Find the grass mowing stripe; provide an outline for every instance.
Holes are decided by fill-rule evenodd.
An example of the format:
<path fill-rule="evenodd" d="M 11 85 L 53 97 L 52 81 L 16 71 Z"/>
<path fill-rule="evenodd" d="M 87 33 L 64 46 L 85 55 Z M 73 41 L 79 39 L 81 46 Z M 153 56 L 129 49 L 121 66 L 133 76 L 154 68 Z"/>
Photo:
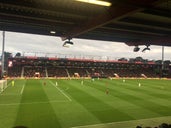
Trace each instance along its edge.
<path fill-rule="evenodd" d="M 168 85 L 167 89 L 156 89 L 154 85 L 155 85 L 154 81 L 152 84 L 151 81 L 152 80 L 146 80 L 142 81 L 141 79 L 141 84 L 143 85 L 139 88 L 137 83 L 136 83 L 133 81 L 131 81 L 124 84 L 130 85 L 128 86 L 123 86 L 126 88 L 130 88 L 132 90 L 136 91 L 138 93 L 147 94 L 153 97 L 150 98 L 149 96 L 148 100 L 150 100 L 150 99 L 154 101 L 155 102 L 159 102 L 157 101 L 164 102 L 161 104 L 166 105 L 167 105 L 171 106 L 170 99 L 171 101 L 171 93 L 169 92 L 168 91 L 169 86 Z M 159 86 L 160 82 L 164 83 L 164 81 L 159 81 L 160 80 L 156 81 L 156 82 Z M 157 99 L 155 100 L 152 99 Z"/>
<path fill-rule="evenodd" d="M 130 83 L 134 85 L 137 84 L 138 86 L 138 83 L 141 83 L 143 87 L 145 87 L 149 90 L 153 89 L 154 91 L 153 90 L 154 93 L 159 92 L 162 94 L 171 94 L 170 92 L 170 88 L 164 84 L 165 82 L 169 84 L 171 83 L 171 81 L 169 80 L 154 80 L 156 81 L 152 80 L 148 80 L 150 79 L 145 80 L 137 79 L 136 81 L 134 80 L 129 80 L 128 83 Z M 165 88 L 166 86 L 167 88 L 168 89 Z"/>
<path fill-rule="evenodd" d="M 71 82 L 72 84 L 72 81 L 68 80 L 58 80 L 58 86 L 61 90 L 65 90 L 66 93 L 71 97 L 72 97 L 72 102 L 67 102 L 60 104 L 52 104 L 53 107 L 56 112 L 57 115 L 60 115 L 60 120 L 63 127 L 64 128 L 70 128 L 71 126 L 82 125 L 97 123 L 100 123 L 101 121 L 99 119 L 86 109 L 85 108 L 85 107 L 74 99 L 71 94 L 74 93 L 78 95 L 79 97 L 83 95 L 82 94 L 74 89 L 69 83 Z M 51 80 L 55 83 L 56 80 Z M 54 89 L 53 85 L 52 88 Z"/>
<path fill-rule="evenodd" d="M 131 116 L 126 114 L 127 113 L 122 112 L 115 108 L 110 106 L 107 104 L 102 100 L 97 99 L 97 98 L 92 96 L 87 92 L 86 88 L 83 87 L 78 84 L 79 81 L 75 81 L 73 80 L 68 83 L 71 88 L 74 89 L 75 92 L 78 92 L 76 93 L 70 93 L 70 95 L 86 109 L 102 122 L 111 122 L 116 121 L 127 120 L 134 119 Z M 94 93 L 98 94 L 95 92 L 94 92 Z"/>
<path fill-rule="evenodd" d="M 0 94 L 3 96 L 19 96 L 21 94 L 12 93 L 9 93 L 5 94 Z"/>
<path fill-rule="evenodd" d="M 152 87 L 150 90 L 147 86 L 144 85 L 140 87 L 136 86 L 126 86 L 123 88 L 130 90 L 131 92 L 132 90 L 135 95 L 139 95 L 141 97 L 146 97 L 146 99 L 151 100 L 157 104 L 159 104 L 157 103 L 165 105 L 167 106 L 171 106 L 171 104 L 169 94 L 163 94 L 163 92 L 159 90 L 158 91 L 154 91 Z"/>
<path fill-rule="evenodd" d="M 159 113 L 161 113 L 159 114 L 163 113 L 158 110 L 159 107 L 161 110 L 167 110 L 171 108 L 167 105 L 166 106 L 159 102 L 156 102 L 157 98 L 158 97 L 153 96 L 153 99 L 150 99 L 152 98 L 148 96 L 145 92 L 143 93 L 137 93 L 136 89 L 135 91 L 130 90 L 132 89 L 126 89 L 124 86 L 122 89 L 122 92 L 121 91 L 119 92 L 124 94 L 127 96 L 125 97 L 131 97 L 129 98 L 134 99 L 136 96 L 137 100 L 138 101 L 134 100 L 130 100 L 128 101 L 132 102 L 136 101 L 137 105 L 139 104 L 144 107 L 151 110 L 151 111 L 155 111 L 154 110 Z M 116 87 L 116 89 L 120 87 L 116 86 L 115 89 Z"/>
<path fill-rule="evenodd" d="M 72 101 L 70 97 L 64 93 L 61 89 L 56 86 L 55 85 L 52 81 L 49 81 L 51 84 L 52 85 L 57 89 L 58 89 L 58 91 L 62 93 L 69 101 Z"/>
<path fill-rule="evenodd" d="M 130 102 L 130 100 L 135 100 L 137 99 L 133 98 L 128 99 L 129 98 L 128 96 L 124 96 L 124 94 L 120 93 L 115 90 L 114 91 L 110 88 L 108 87 L 109 91 L 110 90 L 108 95 L 108 99 L 104 100 L 106 103 L 115 108 L 135 118 L 135 119 L 139 118 L 138 119 L 149 117 L 145 114 L 148 113 L 150 113 L 151 116 L 154 117 L 152 116 L 157 117 L 161 115 L 159 114 L 158 114 L 141 106 L 142 105 L 138 105 L 135 103 Z M 94 82 L 93 85 L 88 86 L 94 89 L 97 89 L 95 90 L 93 91 L 96 92 L 96 90 L 102 91 L 101 92 L 104 96 L 105 91 L 107 87 L 106 88 L 106 83 L 101 81 L 97 82 Z M 123 99 L 120 95 L 121 95 L 125 98 L 128 98 L 126 99 L 128 100 Z M 122 90 L 121 86 L 120 85 L 120 90 Z M 95 96 L 97 94 L 91 94 Z M 113 86 L 109 85 L 107 85 L 111 87 Z M 128 107 L 125 107 L 126 106 Z"/>
<path fill-rule="evenodd" d="M 30 128 L 48 128 L 46 127 L 55 128 L 61 128 L 61 126 L 57 117 L 57 116 L 54 111 L 44 91 L 41 83 L 40 80 L 27 80 L 25 88 L 20 102 L 22 103 L 35 102 L 41 102 L 43 103 L 44 104 L 32 104 L 22 105 L 20 104 L 18 111 L 16 120 L 13 127 L 20 126 L 24 126 Z M 43 102 L 47 102 L 49 103 L 44 103 Z"/>
<path fill-rule="evenodd" d="M 22 86 L 19 85 L 22 85 L 25 80 L 19 80 L 15 79 L 15 86 L 12 87 L 10 84 L 10 82 L 8 82 L 9 86 L 7 90 L 6 89 L 0 97 L 0 103 L 3 104 L 16 103 L 20 102 L 21 98 L 21 96 L 19 92 L 20 91 Z M 17 112 L 19 107 L 19 105 L 11 106 L 1 106 L 0 104 L 0 128 L 11 128 L 13 127 L 17 116 Z"/>
<path fill-rule="evenodd" d="M 16 103 L 4 104 L 0 104 L 0 106 L 10 106 L 19 105 L 23 105 L 36 104 L 47 104 L 52 103 L 56 103 L 60 102 L 58 103 L 68 102 L 66 101 L 52 100 L 53 101 L 41 102 L 35 102 L 21 103 Z"/>
<path fill-rule="evenodd" d="M 151 118 L 146 119 L 134 120 L 124 121 L 116 122 L 106 123 L 96 124 L 90 125 L 78 126 L 70 127 L 73 128 L 107 128 L 109 127 L 116 128 L 120 127 L 118 128 L 125 128 L 125 127 L 129 128 L 129 124 L 131 127 L 132 128 L 132 127 L 134 124 L 136 128 L 137 125 L 143 124 L 142 123 L 147 125 L 147 124 L 151 126 L 154 126 L 152 125 L 156 126 L 161 124 L 162 123 L 164 122 L 162 121 L 167 121 L 164 123 L 170 123 L 171 116 L 167 116 L 163 117 Z"/>
<path fill-rule="evenodd" d="M 146 95 L 145 91 L 143 96 L 141 95 L 144 93 L 139 93 L 141 94 L 137 93 L 136 89 L 135 91 L 130 91 L 126 89 L 124 89 L 126 88 L 122 86 L 122 91 L 118 92 L 124 95 L 126 96 L 124 97 L 129 97 L 132 99 L 128 100 L 129 99 L 125 98 L 126 99 L 130 102 L 135 102 L 135 104 L 143 106 L 143 107 L 155 112 L 160 114 L 161 115 L 166 116 L 170 114 L 171 114 L 171 112 L 169 111 L 171 108 L 171 106 L 169 106 L 170 103 L 168 101 L 163 104 L 163 100 L 161 103 L 158 99 L 157 101 L 157 97 L 153 96 L 155 97 L 153 99 L 149 99 L 151 98 L 144 96 Z M 120 86 L 115 86 L 115 89 L 119 90 Z M 136 96 L 137 100 L 133 100 Z M 151 90 L 152 92 L 154 91 L 152 90 Z M 127 86 L 126 84 L 125 86 Z M 137 89 L 139 89 L 138 87 Z"/>
<path fill-rule="evenodd" d="M 129 90 L 125 90 L 123 86 L 116 86 L 118 85 L 114 86 L 108 85 L 108 87 L 110 91 L 110 93 L 109 94 L 122 100 L 126 100 L 125 101 L 135 105 L 141 108 L 142 108 L 142 110 L 148 110 L 149 113 L 151 113 L 150 116 L 156 116 L 154 117 L 158 116 L 162 116 L 160 115 L 164 116 L 168 115 L 167 112 L 168 110 L 169 112 L 169 107 L 166 107 L 161 104 L 156 104 L 151 101 L 146 100 L 146 98 L 145 97 L 141 97 L 137 94 L 138 95 L 133 95 L 131 91 L 130 93 Z M 106 88 L 104 84 L 100 85 L 98 85 L 102 83 L 102 81 L 99 82 L 101 83 L 96 83 L 97 85 L 91 87 L 96 88 L 102 91 L 103 93 L 104 89 L 105 88 Z M 135 114 L 139 114 L 137 113 L 141 112 L 141 109 L 137 109 L 138 111 L 139 112 L 135 113 L 136 112 L 132 110 Z M 129 110 L 130 112 L 132 111 L 130 110 Z M 145 114 L 147 113 L 143 113 Z M 143 115 L 145 116 L 147 115 Z M 148 114 L 147 116 L 149 116 Z"/>
<path fill-rule="evenodd" d="M 139 89 L 138 84 L 139 81 L 135 80 L 127 80 L 124 84 L 122 80 L 96 80 L 93 82 L 90 80 L 84 80 L 84 84 L 81 86 L 81 80 L 51 80 L 52 83 L 45 79 L 43 81 L 49 84 L 44 85 L 41 80 L 27 80 L 25 88 L 23 90 L 23 94 L 18 96 L 10 96 L 4 94 L 16 93 L 20 94 L 21 90 L 23 87 L 24 83 L 16 80 L 16 86 L 12 87 L 12 86 L 3 93 L 4 95 L 0 96 L 0 104 L 1 102 L 0 108 L 4 111 L 0 111 L 0 127 L 3 128 L 10 127 L 14 127 L 13 123 L 13 119 L 15 126 L 23 125 L 29 128 L 35 128 L 39 127 L 44 128 L 50 127 L 51 128 L 68 128 L 80 126 L 86 128 L 92 127 L 95 128 L 110 128 L 108 127 L 117 128 L 132 128 L 138 125 L 143 124 L 148 124 L 149 118 L 158 117 L 162 118 L 154 118 L 156 122 L 150 121 L 156 124 L 157 120 L 163 122 L 170 121 L 171 118 L 163 118 L 161 116 L 171 116 L 171 107 L 169 102 L 170 96 L 169 90 L 171 90 L 170 84 L 169 80 L 165 85 L 165 81 L 160 81 L 156 81 L 157 85 L 154 81 L 148 81 L 144 80 L 140 81 L 142 85 Z M 58 81 L 58 86 L 57 87 L 72 99 L 72 103 L 55 87 L 50 84 L 57 82 Z M 21 98 L 21 104 L 15 105 L 8 105 L 11 103 L 19 103 Z M 108 87 L 109 91 L 108 96 L 105 92 Z M 159 88 L 163 86 L 165 87 L 166 91 Z M 151 125 L 149 122 L 149 126 L 158 126 L 156 125 Z M 159 86 L 160 87 L 155 87 L 155 85 Z M 4 104 L 8 104 L 7 106 L 3 105 Z M 18 110 L 18 115 L 17 114 L 17 108 Z M 162 82 L 161 86 L 160 82 Z M 18 116 L 16 119 L 16 115 Z M 146 125 L 142 125 L 145 127 Z"/>
<path fill-rule="evenodd" d="M 140 89 L 137 85 L 137 90 L 132 91 L 131 89 L 127 90 L 126 87 L 130 88 L 132 86 L 126 86 L 128 85 L 122 86 L 121 84 L 122 82 L 118 80 L 115 81 L 103 80 L 98 81 L 100 82 L 96 81 L 93 83 L 97 85 L 95 86 L 90 86 L 92 87 L 101 88 L 101 91 L 104 92 L 104 87 L 107 84 L 104 82 L 108 82 L 109 86 L 108 87 L 110 90 L 110 94 L 114 96 L 115 97 L 117 96 L 119 98 L 126 101 L 132 103 L 130 104 L 139 105 L 137 106 L 145 110 L 149 110 L 146 112 L 148 112 L 147 116 L 150 115 L 150 117 L 157 117 L 162 115 L 162 116 L 166 115 L 165 116 L 169 115 L 170 111 L 169 101 L 155 96 L 149 95 L 144 92 L 140 93 L 136 92 Z M 141 112 L 141 109 L 139 109 L 138 112 L 140 114 L 139 112 Z M 110 86 L 113 84 L 115 84 L 114 86 Z M 117 94 L 116 90 L 119 91 Z M 152 97 L 152 100 L 151 98 L 151 96 L 153 96 Z M 152 90 L 151 90 L 152 92 L 154 91 Z M 101 87 L 102 85 L 103 87 Z"/>
<path fill-rule="evenodd" d="M 160 102 L 162 102 L 163 105 L 171 105 L 170 100 L 169 101 L 166 97 L 167 97 L 169 96 L 165 95 L 166 96 L 165 98 L 158 97 L 161 95 L 161 91 L 158 90 L 155 94 L 153 90 L 149 90 L 149 88 L 145 86 L 138 87 L 138 86 L 128 83 L 126 83 L 128 84 L 123 86 L 123 91 L 126 92 L 130 92 L 130 94 L 136 96 L 145 98 L 149 100 L 151 99 L 157 104 L 159 103 L 161 104 Z M 157 99 L 155 100 L 153 100 L 153 99 Z M 116 87 L 118 87 L 117 85 Z M 159 102 L 157 101 L 161 101 Z"/>

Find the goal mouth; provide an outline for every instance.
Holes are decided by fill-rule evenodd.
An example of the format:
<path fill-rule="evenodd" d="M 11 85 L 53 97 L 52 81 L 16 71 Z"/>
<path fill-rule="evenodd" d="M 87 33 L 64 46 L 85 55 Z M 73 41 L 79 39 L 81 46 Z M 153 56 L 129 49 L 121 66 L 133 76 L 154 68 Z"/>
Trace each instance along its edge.
<path fill-rule="evenodd" d="M 8 87 L 7 82 L 7 80 L 0 80 L 0 93 L 1 93 Z"/>

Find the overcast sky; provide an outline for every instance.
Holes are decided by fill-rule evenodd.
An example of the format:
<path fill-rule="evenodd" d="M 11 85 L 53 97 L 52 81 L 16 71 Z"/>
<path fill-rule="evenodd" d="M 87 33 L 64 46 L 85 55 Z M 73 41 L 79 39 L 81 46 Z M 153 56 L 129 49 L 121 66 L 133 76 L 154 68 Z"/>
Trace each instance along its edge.
<path fill-rule="evenodd" d="M 160 46 L 150 46 L 151 50 L 144 53 L 140 51 L 138 52 L 133 52 L 133 47 L 127 46 L 126 44 L 118 42 L 112 42 L 100 41 L 92 40 L 78 39 L 74 38 L 72 41 L 74 42 L 74 45 L 68 48 L 62 46 L 64 42 L 58 37 L 46 36 L 29 34 L 19 33 L 10 32 L 6 32 L 5 35 L 5 51 L 10 52 L 14 54 L 21 51 L 22 55 L 24 51 L 28 56 L 31 53 L 40 52 L 36 54 L 39 56 L 42 56 L 41 52 L 42 53 L 49 53 L 48 56 L 53 56 L 58 55 L 63 56 L 67 55 L 69 57 L 74 57 L 74 56 L 78 57 L 83 56 L 88 57 L 92 57 L 94 56 L 96 58 L 101 57 L 105 59 L 105 58 L 109 57 L 114 59 L 123 58 L 121 57 L 129 58 L 133 58 L 141 56 L 142 58 L 147 59 L 154 60 L 152 59 L 158 60 L 162 58 L 162 47 Z M 171 47 L 165 47 L 165 60 L 171 60 Z M 2 31 L 0 31 L 0 48 L 0 52 L 2 52 Z M 140 46 L 141 50 L 146 46 Z"/>

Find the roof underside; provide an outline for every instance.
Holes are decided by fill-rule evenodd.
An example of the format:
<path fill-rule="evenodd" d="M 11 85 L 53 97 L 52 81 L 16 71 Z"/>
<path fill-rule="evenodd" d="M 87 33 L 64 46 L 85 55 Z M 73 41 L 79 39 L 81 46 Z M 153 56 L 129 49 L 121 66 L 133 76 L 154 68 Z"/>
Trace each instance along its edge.
<path fill-rule="evenodd" d="M 98 40 L 113 41 L 124 42 L 129 45 L 148 45 L 146 44 L 171 46 L 171 0 L 107 0 L 112 3 L 112 6 L 108 7 L 101 6 L 84 3 L 73 0 L 0 0 L 0 30 L 9 31 L 20 32 L 45 35 L 58 36 L 63 40 L 74 38 L 91 39 Z M 55 31 L 55 34 L 50 33 L 50 31 Z"/>

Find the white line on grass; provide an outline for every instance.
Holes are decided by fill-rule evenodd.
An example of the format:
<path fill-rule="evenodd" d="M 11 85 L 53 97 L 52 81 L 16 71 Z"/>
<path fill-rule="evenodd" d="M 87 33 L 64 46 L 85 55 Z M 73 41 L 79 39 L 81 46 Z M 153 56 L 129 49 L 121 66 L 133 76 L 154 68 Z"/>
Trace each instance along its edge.
<path fill-rule="evenodd" d="M 0 104 L 0 106 L 8 106 L 21 105 L 35 104 L 45 104 L 50 103 L 54 103 L 58 102 L 56 103 L 61 102 L 67 102 L 69 101 L 60 100 L 62 101 L 56 100 L 50 100 L 52 101 L 48 101 L 42 102 L 44 101 L 40 102 L 33 102 L 19 103 L 12 103 Z"/>
<path fill-rule="evenodd" d="M 12 82 L 10 82 L 9 84 L 8 82 L 6 89 L 5 87 L 3 91 L 0 91 L 1 96 L 4 91 L 5 90 L 9 87 Z"/>
<path fill-rule="evenodd" d="M 70 101 L 72 101 L 70 97 L 65 94 L 61 89 L 56 86 L 55 85 L 54 83 L 50 81 L 50 82 L 54 87 L 58 89 L 58 91 L 59 91 Z"/>
<path fill-rule="evenodd" d="M 15 96 L 19 96 L 21 94 L 15 93 L 7 93 L 3 94 L 3 93 L 0 95 L 7 96 L 13 96 L 11 95 Z"/>
<path fill-rule="evenodd" d="M 165 116 L 161 117 L 150 118 L 144 119 L 134 120 L 122 121 L 116 122 L 106 123 L 102 123 L 89 125 L 75 126 L 70 128 L 86 128 L 99 127 L 97 126 L 101 127 L 99 126 L 112 125 L 119 124 L 128 123 L 141 122 L 142 123 L 144 121 L 148 121 L 149 120 L 153 121 L 158 119 L 167 118 L 171 118 L 171 116 Z"/>
<path fill-rule="evenodd" d="M 22 95 L 25 87 L 25 84 L 24 84 L 20 92 L 21 96 Z"/>

